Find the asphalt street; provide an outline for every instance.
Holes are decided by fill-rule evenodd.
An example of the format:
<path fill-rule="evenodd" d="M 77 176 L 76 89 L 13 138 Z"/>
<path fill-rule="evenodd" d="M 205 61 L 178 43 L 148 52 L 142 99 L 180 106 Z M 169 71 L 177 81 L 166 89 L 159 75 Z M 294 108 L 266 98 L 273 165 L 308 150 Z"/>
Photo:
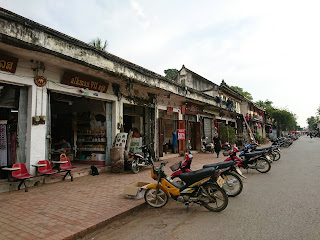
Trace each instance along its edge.
<path fill-rule="evenodd" d="M 244 182 L 243 192 L 235 198 L 229 198 L 229 204 L 225 210 L 219 213 L 210 212 L 203 207 L 196 205 L 190 205 L 189 209 L 182 204 L 170 199 L 168 204 L 160 209 L 148 207 L 113 223 L 88 235 L 83 239 L 105 239 L 112 240 L 119 239 L 123 240 L 140 239 L 181 239 L 185 240 L 192 239 L 260 239 L 308 239 L 320 240 L 320 234 L 320 155 L 320 138 L 311 138 L 303 136 L 287 149 L 283 149 L 281 159 L 273 163 L 270 172 L 263 174 L 253 170 L 243 171 L 247 178 Z"/>

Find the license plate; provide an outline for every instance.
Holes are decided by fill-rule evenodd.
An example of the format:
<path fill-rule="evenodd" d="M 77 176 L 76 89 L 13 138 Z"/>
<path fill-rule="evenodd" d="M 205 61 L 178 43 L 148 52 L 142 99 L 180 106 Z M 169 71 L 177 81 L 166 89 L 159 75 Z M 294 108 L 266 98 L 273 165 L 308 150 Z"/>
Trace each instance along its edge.
<path fill-rule="evenodd" d="M 223 186 L 224 181 L 222 177 L 220 175 L 217 180 L 217 184 L 221 187 Z"/>
<path fill-rule="evenodd" d="M 238 174 L 242 175 L 242 172 L 237 166 L 236 170 Z"/>
<path fill-rule="evenodd" d="M 267 159 L 270 160 L 271 160 L 270 156 L 266 156 Z"/>

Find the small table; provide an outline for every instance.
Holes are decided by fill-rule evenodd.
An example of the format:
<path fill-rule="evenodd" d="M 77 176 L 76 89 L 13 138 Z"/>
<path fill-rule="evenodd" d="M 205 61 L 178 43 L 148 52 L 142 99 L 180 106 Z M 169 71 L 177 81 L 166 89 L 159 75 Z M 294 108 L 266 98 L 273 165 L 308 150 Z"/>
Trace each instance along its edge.
<path fill-rule="evenodd" d="M 68 161 L 51 161 L 53 162 L 51 163 L 58 164 L 57 169 L 58 167 L 58 172 L 60 172 L 60 164 L 68 163 Z"/>
<path fill-rule="evenodd" d="M 38 176 L 38 168 L 40 167 L 44 167 L 47 165 L 45 164 L 34 164 L 31 166 L 36 167 L 36 171 L 35 176 Z"/>
<path fill-rule="evenodd" d="M 19 170 L 22 168 L 16 167 L 12 168 L 14 167 L 9 168 L 11 167 L 3 167 L 5 168 L 1 168 L 3 169 L 1 170 L 12 171 L 10 172 Z M 8 180 L 10 183 L 10 174 L 8 174 Z"/>

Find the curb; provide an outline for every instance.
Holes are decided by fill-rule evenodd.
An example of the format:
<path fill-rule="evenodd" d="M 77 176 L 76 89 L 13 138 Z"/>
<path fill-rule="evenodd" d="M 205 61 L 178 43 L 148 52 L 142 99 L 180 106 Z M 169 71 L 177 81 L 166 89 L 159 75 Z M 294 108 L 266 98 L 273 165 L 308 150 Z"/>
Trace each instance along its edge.
<path fill-rule="evenodd" d="M 85 237 L 86 235 L 91 233 L 108 225 L 114 222 L 115 221 L 122 219 L 127 216 L 127 215 L 140 210 L 146 207 L 147 205 L 145 202 L 143 203 L 138 205 L 130 209 L 112 217 L 101 222 L 97 224 L 87 228 L 83 230 L 68 237 L 64 238 L 66 240 L 77 240 L 77 239 Z"/>

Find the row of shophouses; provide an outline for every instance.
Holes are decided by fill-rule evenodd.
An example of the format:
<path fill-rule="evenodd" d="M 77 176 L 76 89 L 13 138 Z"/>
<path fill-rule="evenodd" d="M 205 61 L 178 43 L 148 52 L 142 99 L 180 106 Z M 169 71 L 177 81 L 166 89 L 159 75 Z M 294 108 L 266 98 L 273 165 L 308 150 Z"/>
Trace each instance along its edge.
<path fill-rule="evenodd" d="M 248 114 L 250 126 L 253 132 L 265 138 L 272 127 L 272 121 L 265 111 L 254 103 L 228 87 L 224 81 L 216 84 L 183 66 L 176 78 L 172 80 L 104 51 L 95 48 L 83 42 L 8 11 L 0 8 L 0 146 L 0 167 L 9 166 L 17 162 L 24 162 L 31 172 L 35 170 L 29 167 L 40 160 L 52 158 L 55 145 L 63 137 L 72 144 L 74 159 L 87 160 L 95 153 L 106 165 L 110 165 L 110 149 L 119 131 L 129 132 L 131 128 L 139 132 L 143 144 L 153 143 L 154 156 L 161 157 L 166 152 L 172 143 L 172 133 L 185 128 L 185 140 L 179 140 L 179 152 L 184 152 L 188 143 L 194 150 L 201 150 L 201 140 L 207 137 L 210 141 L 223 123 L 234 128 L 238 137 L 237 141 L 240 145 L 247 130 L 244 126 L 244 117 Z"/>

